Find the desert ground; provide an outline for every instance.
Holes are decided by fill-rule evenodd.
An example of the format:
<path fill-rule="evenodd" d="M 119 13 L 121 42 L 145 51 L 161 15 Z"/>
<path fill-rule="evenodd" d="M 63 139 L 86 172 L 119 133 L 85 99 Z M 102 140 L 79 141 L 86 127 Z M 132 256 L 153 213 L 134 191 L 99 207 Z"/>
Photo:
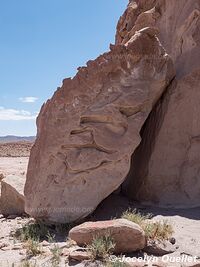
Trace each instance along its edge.
<path fill-rule="evenodd" d="M 32 144 L 31 142 L 11 142 L 9 143 L 0 143 L 0 157 L 29 157 L 30 151 Z"/>
<path fill-rule="evenodd" d="M 147 207 L 134 202 L 130 202 L 127 198 L 115 192 L 101 203 L 93 214 L 85 220 L 96 221 L 109 220 L 113 218 L 120 218 L 124 211 L 131 208 L 133 209 L 137 208 L 137 210 L 144 214 L 151 213 L 153 216 L 152 221 L 161 221 L 166 220 L 173 226 L 173 237 L 175 240 L 175 251 L 168 255 L 172 257 L 180 257 L 184 255 L 196 257 L 197 260 L 200 259 L 200 208 L 186 209 L 164 209 L 156 207 Z M 34 222 L 34 219 L 25 214 L 23 216 L 17 216 L 13 215 L 6 217 L 0 214 L 0 266 L 30 266 L 28 265 L 19 265 L 24 261 L 25 264 L 27 259 L 27 249 L 24 243 L 15 236 L 16 232 L 24 226 L 31 222 Z M 40 241 L 41 251 L 41 255 L 37 256 L 31 257 L 30 262 L 40 264 L 39 266 L 86 266 L 85 263 L 76 261 L 68 262 L 68 255 L 75 250 L 77 250 L 76 244 L 71 244 L 67 237 L 67 231 L 58 232 L 55 228 L 49 228 L 55 238 L 52 242 L 42 240 Z M 0 157 L 0 172 L 5 176 L 21 177 L 25 180 L 28 162 L 28 157 L 21 157 L 21 150 L 19 150 L 19 157 Z M 52 252 L 55 248 L 60 250 L 60 256 L 58 265 L 53 265 Z M 195 264 L 186 266 L 200 266 Z M 174 266 L 173 264 L 166 266 Z M 14 155 L 17 155 L 16 150 Z"/>

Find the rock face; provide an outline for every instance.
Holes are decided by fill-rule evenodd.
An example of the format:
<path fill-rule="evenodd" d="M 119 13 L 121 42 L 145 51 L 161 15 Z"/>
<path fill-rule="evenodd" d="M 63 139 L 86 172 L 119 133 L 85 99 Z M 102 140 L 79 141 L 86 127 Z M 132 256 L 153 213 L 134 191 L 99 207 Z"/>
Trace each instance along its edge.
<path fill-rule="evenodd" d="M 1 187 L 0 206 L 0 211 L 4 216 L 15 215 L 20 215 L 24 214 L 24 205 L 25 207 L 23 191 L 24 189 L 25 180 L 23 177 L 19 177 L 10 175 L 5 178 L 1 181 Z"/>
<path fill-rule="evenodd" d="M 80 68 L 76 76 L 72 79 L 65 79 L 52 98 L 42 108 L 37 121 L 38 131 L 36 143 L 32 149 L 25 188 L 26 212 L 38 219 L 42 219 L 47 222 L 59 222 L 64 223 L 78 220 L 85 217 L 95 209 L 99 203 L 123 183 L 123 192 L 131 198 L 151 204 L 166 206 L 199 206 L 200 194 L 199 144 L 200 134 L 199 106 L 200 98 L 199 88 L 200 76 L 200 0 L 130 0 L 128 8 L 118 22 L 116 37 L 116 44 L 111 46 L 111 51 L 102 55 L 95 60 L 87 62 L 87 67 Z M 176 70 L 176 76 L 173 68 L 172 59 Z"/>
<path fill-rule="evenodd" d="M 117 27 L 116 40 L 116 44 L 124 44 L 129 41 L 136 31 L 146 27 L 155 27 L 159 29 L 158 37 L 166 50 L 172 58 L 175 64 L 177 73 L 175 74 L 178 76 L 186 74 L 199 67 L 199 52 L 200 32 L 199 28 L 200 4 L 199 0 L 147 0 L 130 0 L 127 9 L 119 21 Z"/>
<path fill-rule="evenodd" d="M 116 220 L 105 221 L 95 222 L 87 222 L 73 228 L 69 231 L 69 236 L 72 240 L 76 241 L 78 245 L 82 245 L 91 244 L 94 238 L 102 237 L 108 234 L 112 237 L 115 244 L 115 250 L 114 248 L 115 253 L 123 253 L 134 252 L 140 250 L 144 248 L 146 244 L 146 240 L 144 232 L 139 225 L 125 219 L 118 219 Z"/>
<path fill-rule="evenodd" d="M 41 219 L 47 222 L 58 222 L 63 223 L 78 220 L 86 216 L 94 210 L 98 204 L 116 189 L 124 180 L 129 172 L 131 156 L 141 140 L 140 131 L 151 110 L 175 75 L 172 61 L 163 48 L 156 36 L 156 30 L 152 28 L 145 28 L 140 31 L 136 32 L 126 44 L 111 46 L 111 51 L 102 55 L 94 61 L 89 61 L 86 67 L 80 68 L 76 76 L 72 79 L 63 80 L 63 85 L 43 107 L 37 120 L 38 132 L 36 142 L 32 149 L 29 164 L 25 189 L 26 207 L 26 212 L 37 219 Z"/>
<path fill-rule="evenodd" d="M 200 149 L 200 121 L 199 117 L 200 111 L 200 30 L 200 1 L 196 0 L 189 1 L 185 0 L 157 0 L 153 1 L 136 1 L 137 4 L 131 1 L 127 10 L 120 20 L 118 26 L 118 31 L 116 37 L 116 43 L 126 43 L 134 32 L 148 25 L 159 28 L 159 32 L 158 36 L 166 50 L 173 59 L 176 69 L 176 78 L 172 83 L 151 113 L 142 130 L 142 142 L 133 155 L 130 173 L 123 187 L 123 191 L 131 198 L 146 202 L 150 204 L 166 206 L 186 207 L 199 206 L 200 200 L 200 171 L 199 167 L 200 163 L 199 153 Z"/>

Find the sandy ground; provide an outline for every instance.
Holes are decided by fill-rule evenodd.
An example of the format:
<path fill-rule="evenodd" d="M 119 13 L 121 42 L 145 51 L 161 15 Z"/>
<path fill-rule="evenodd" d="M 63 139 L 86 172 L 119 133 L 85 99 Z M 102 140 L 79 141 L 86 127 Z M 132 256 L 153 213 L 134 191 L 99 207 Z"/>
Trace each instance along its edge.
<path fill-rule="evenodd" d="M 129 201 L 128 199 L 120 195 L 113 194 L 102 202 L 91 216 L 89 216 L 88 220 L 104 220 L 114 218 L 119 218 L 123 212 L 129 208 L 138 208 L 143 214 L 149 213 L 153 213 L 153 220 L 168 220 L 173 225 L 174 231 L 173 237 L 176 239 L 176 251 L 169 255 L 174 256 L 189 255 L 200 258 L 200 208 L 186 209 L 168 209 L 147 207 L 134 202 Z M 20 261 L 26 256 L 22 245 L 11 236 L 11 232 L 12 232 L 21 227 L 31 219 L 27 218 L 17 218 L 13 219 L 5 218 L 0 215 L 0 245 L 5 242 L 6 246 L 4 249 L 0 249 L 0 266 L 12 266 L 11 263 Z M 28 157 L 9 158 L 1 157 L 0 160 L 0 173 L 7 175 L 16 175 L 25 177 L 28 161 Z M 61 242 L 59 246 L 63 246 L 66 244 Z M 44 256 L 41 260 L 45 260 Z M 62 266 L 69 266 L 67 265 L 59 265 Z"/>
<path fill-rule="evenodd" d="M 27 157 L 0 157 L 0 173 L 3 173 L 5 176 L 10 175 L 22 176 L 25 177 L 27 169 L 28 163 L 29 158 Z"/>
<path fill-rule="evenodd" d="M 196 256 L 200 259 L 200 208 L 186 209 L 166 209 L 155 207 L 155 208 L 144 206 L 134 202 L 128 201 L 125 197 L 113 194 L 101 203 L 93 215 L 93 219 L 98 220 L 104 220 L 112 218 L 120 218 L 123 212 L 130 208 L 132 209 L 137 208 L 141 213 L 146 214 L 151 213 L 153 216 L 152 220 L 156 221 L 159 220 L 167 220 L 173 226 L 174 232 L 173 236 L 176 240 L 177 250 L 173 255 L 178 256 L 183 254 L 187 255 Z"/>

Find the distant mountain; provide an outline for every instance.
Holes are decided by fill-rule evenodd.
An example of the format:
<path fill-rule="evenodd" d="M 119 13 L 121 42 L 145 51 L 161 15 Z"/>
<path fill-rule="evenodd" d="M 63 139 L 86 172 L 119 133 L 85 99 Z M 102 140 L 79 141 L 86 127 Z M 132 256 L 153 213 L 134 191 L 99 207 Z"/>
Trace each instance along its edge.
<path fill-rule="evenodd" d="M 19 142 L 23 142 L 25 141 L 30 142 L 34 142 L 36 137 L 34 136 L 25 136 L 27 137 L 21 136 L 15 136 L 9 135 L 7 136 L 0 136 L 0 143 L 4 143 Z"/>

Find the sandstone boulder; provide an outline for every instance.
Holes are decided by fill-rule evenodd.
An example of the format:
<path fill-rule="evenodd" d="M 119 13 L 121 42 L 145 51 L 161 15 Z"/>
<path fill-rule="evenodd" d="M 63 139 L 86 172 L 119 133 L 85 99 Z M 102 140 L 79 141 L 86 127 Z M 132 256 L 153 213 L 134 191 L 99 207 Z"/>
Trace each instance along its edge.
<path fill-rule="evenodd" d="M 134 34 L 126 44 L 111 46 L 111 51 L 102 55 L 95 60 L 87 62 L 87 67 L 80 68 L 76 76 L 72 79 L 65 79 L 61 88 L 57 90 L 53 97 L 43 106 L 37 121 L 38 132 L 36 141 L 32 149 L 28 168 L 27 179 L 25 187 L 26 212 L 35 218 L 50 222 L 57 222 L 64 223 L 78 220 L 85 217 L 93 211 L 101 201 L 118 188 L 129 172 L 131 156 L 134 151 L 141 141 L 140 134 L 141 129 L 150 112 L 173 78 L 175 74 L 172 62 L 157 38 L 157 30 L 153 28 L 144 28 Z"/>
<path fill-rule="evenodd" d="M 149 26 L 158 28 L 159 32 L 158 36 L 167 52 L 172 58 L 174 62 L 176 70 L 176 77 L 152 111 L 142 130 L 142 142 L 132 156 L 132 166 L 126 181 L 123 187 L 123 192 L 131 198 L 154 205 L 180 207 L 190 207 L 199 206 L 200 196 L 200 184 L 199 167 L 200 163 L 199 152 L 200 121 L 199 119 L 200 107 L 199 105 L 200 99 L 199 89 L 200 79 L 200 0 L 194 0 L 190 1 L 184 0 L 159 0 L 147 1 L 139 0 L 137 1 L 130 1 L 129 6 L 119 22 L 116 38 L 116 44 L 128 42 L 136 30 Z"/>
<path fill-rule="evenodd" d="M 1 181 L 1 188 L 0 205 L 0 209 L 1 213 L 5 216 L 14 215 L 22 215 L 24 212 L 24 205 L 25 207 L 23 190 L 24 190 L 25 179 L 22 177 L 10 175 L 5 178 Z"/>
<path fill-rule="evenodd" d="M 116 245 L 114 249 L 115 253 L 121 253 L 132 252 L 140 250 L 144 248 L 146 244 L 146 240 L 144 232 L 139 225 L 136 224 L 125 219 L 118 219 L 114 220 L 106 221 L 91 222 L 87 222 L 73 228 L 69 231 L 69 236 L 72 240 L 76 241 L 78 245 L 82 245 L 91 244 L 94 238 L 109 235 L 112 237 Z"/>

